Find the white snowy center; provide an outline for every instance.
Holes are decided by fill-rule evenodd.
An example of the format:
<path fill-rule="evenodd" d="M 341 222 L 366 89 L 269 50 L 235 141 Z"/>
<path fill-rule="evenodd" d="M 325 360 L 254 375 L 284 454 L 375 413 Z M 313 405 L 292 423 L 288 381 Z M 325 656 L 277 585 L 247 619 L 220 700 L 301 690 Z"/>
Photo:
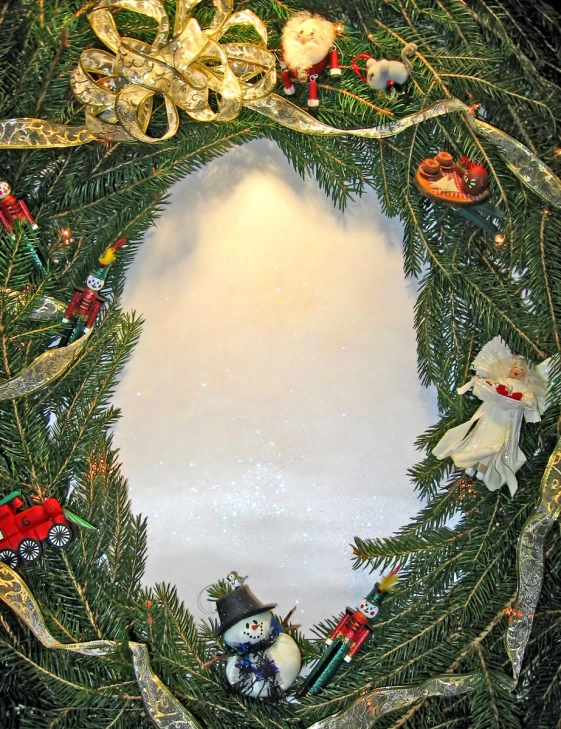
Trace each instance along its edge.
<path fill-rule="evenodd" d="M 124 414 L 115 433 L 135 510 L 149 516 L 149 553 L 145 582 L 168 581 L 177 585 L 181 597 L 197 615 L 197 596 L 206 586 L 234 570 L 249 577 L 247 583 L 262 602 L 276 602 L 283 616 L 297 602 L 299 610 L 292 620 L 306 627 L 350 605 L 356 607 L 373 586 L 375 575 L 350 571 L 352 537 L 385 537 L 407 521 L 420 507 L 406 473 L 419 458 L 412 443 L 436 419 L 435 398 L 418 383 L 413 322 L 415 291 L 402 275 L 401 228 L 382 214 L 374 194 L 368 194 L 341 215 L 312 181 L 302 182 L 272 142 L 259 141 L 238 148 L 176 185 L 164 216 L 147 236 L 126 283 L 124 305 L 145 317 L 144 333 L 118 388 L 116 399 Z"/>

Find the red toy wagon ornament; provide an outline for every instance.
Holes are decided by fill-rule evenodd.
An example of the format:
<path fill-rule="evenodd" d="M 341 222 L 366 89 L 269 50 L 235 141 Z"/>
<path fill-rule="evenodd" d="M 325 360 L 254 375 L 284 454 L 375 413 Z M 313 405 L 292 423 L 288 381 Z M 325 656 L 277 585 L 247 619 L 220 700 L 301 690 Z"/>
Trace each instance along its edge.
<path fill-rule="evenodd" d="M 48 498 L 40 503 L 33 503 L 30 498 L 24 499 L 20 491 L 15 491 L 0 500 L 0 559 L 14 570 L 20 563 L 29 564 L 38 559 L 49 546 L 59 549 L 65 548 L 76 536 L 76 524 L 93 529 L 94 527 L 80 517 L 63 508 L 56 498 Z"/>

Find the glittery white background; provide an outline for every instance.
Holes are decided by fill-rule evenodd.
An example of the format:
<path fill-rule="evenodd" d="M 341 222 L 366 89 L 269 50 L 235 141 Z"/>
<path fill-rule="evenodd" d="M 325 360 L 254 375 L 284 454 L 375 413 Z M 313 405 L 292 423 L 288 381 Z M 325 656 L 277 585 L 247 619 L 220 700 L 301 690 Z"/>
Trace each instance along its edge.
<path fill-rule="evenodd" d="M 251 578 L 247 581 L 260 600 L 277 602 L 283 615 L 297 602 L 297 617 L 304 628 L 357 602 L 371 587 L 375 576 L 350 570 L 352 537 L 383 537 L 407 521 L 420 507 L 405 471 L 419 459 L 413 440 L 436 419 L 435 394 L 422 388 L 417 379 L 413 324 L 414 286 L 403 278 L 400 225 L 385 218 L 374 195 L 369 194 L 340 214 L 311 180 L 302 182 L 273 143 L 260 141 L 238 148 L 176 185 L 164 216 L 147 236 L 128 278 L 123 306 L 144 316 L 143 336 L 123 376 L 115 400 L 124 413 L 115 434 L 135 510 L 149 517 L 149 552 L 145 583 L 175 582 L 181 596 L 197 616 L 197 595 L 209 584 L 234 569 Z"/>

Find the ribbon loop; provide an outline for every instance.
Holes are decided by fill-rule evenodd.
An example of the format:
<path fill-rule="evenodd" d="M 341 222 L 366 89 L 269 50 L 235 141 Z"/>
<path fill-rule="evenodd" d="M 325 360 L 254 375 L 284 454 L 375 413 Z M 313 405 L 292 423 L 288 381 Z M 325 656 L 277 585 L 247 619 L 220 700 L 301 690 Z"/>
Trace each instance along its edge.
<path fill-rule="evenodd" d="M 169 42 L 169 19 L 160 0 L 101 0 L 87 17 L 98 38 L 109 50 L 87 49 L 81 55 L 79 65 L 72 75 L 71 83 L 73 92 L 86 106 L 86 128 L 97 136 L 102 128 L 105 138 L 151 142 L 166 140 L 176 133 L 179 123 L 178 109 L 182 109 L 196 121 L 230 121 L 240 113 L 245 100 L 254 101 L 269 95 L 276 82 L 275 57 L 267 48 L 267 29 L 262 20 L 250 10 L 233 11 L 233 0 L 214 0 L 215 16 L 209 28 L 204 31 L 190 13 L 200 0 L 178 0 L 174 36 Z M 158 28 L 152 44 L 121 36 L 111 10 L 124 9 L 146 15 L 157 22 Z M 168 124 L 166 132 L 157 138 L 146 135 L 153 107 L 152 97 L 157 94 L 163 95 Z M 220 38 L 234 25 L 248 26 L 260 36 L 260 44 L 219 44 Z M 216 93 L 216 112 L 210 107 L 209 91 Z M 255 83 L 251 83 L 258 75 L 263 75 Z"/>

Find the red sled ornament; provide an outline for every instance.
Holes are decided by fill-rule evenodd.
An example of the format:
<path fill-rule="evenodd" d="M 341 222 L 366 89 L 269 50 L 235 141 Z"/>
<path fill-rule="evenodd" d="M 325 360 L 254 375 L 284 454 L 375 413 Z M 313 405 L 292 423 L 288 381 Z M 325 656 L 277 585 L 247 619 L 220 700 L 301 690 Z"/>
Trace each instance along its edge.
<path fill-rule="evenodd" d="M 335 79 L 340 78 L 341 72 L 335 40 L 339 32 L 340 24 L 335 24 L 317 15 L 313 15 L 307 11 L 296 14 L 285 26 L 282 35 L 282 50 L 281 73 L 285 94 L 289 96 L 295 93 L 293 79 L 309 84 L 309 96 L 307 104 L 310 110 L 315 110 L 320 106 L 317 79 L 329 64 L 329 76 Z"/>

